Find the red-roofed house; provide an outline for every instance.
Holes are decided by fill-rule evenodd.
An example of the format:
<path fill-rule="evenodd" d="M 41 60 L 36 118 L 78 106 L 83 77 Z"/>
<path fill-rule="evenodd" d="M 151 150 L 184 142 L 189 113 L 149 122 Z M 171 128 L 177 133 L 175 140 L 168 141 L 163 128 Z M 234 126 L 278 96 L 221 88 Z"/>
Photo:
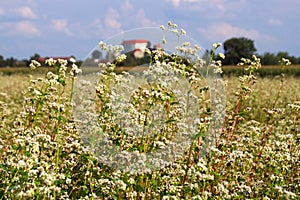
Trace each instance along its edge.
<path fill-rule="evenodd" d="M 144 52 L 147 46 L 148 42 L 148 40 L 140 39 L 136 39 L 138 40 L 125 40 L 120 44 L 124 46 L 124 48 L 125 52 L 129 52 L 137 50 L 142 50 L 140 51 Z"/>

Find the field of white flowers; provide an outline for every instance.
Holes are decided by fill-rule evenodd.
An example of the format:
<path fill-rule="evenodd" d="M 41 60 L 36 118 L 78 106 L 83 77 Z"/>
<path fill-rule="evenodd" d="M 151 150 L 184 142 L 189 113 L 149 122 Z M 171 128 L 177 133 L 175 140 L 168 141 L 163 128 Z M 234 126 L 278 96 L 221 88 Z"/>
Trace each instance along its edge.
<path fill-rule="evenodd" d="M 189 146 L 185 146 L 182 154 L 175 154 L 173 159 L 165 164 L 145 171 L 136 171 L 106 163 L 103 158 L 107 152 L 101 149 L 102 141 L 91 148 L 90 142 L 104 137 L 109 138 L 111 143 L 126 151 L 139 153 L 154 152 L 167 147 L 181 130 L 189 131 L 185 128 L 177 96 L 161 84 L 150 84 L 136 90 L 132 98 L 132 111 L 125 116 L 128 123 L 137 125 L 136 131 L 151 125 L 150 118 L 145 111 L 155 104 L 165 111 L 162 119 L 166 122 L 161 129 L 157 130 L 152 127 L 150 136 L 138 137 L 128 129 L 124 130 L 113 114 L 119 107 L 113 108 L 111 98 L 116 98 L 111 89 L 111 84 L 115 85 L 122 80 L 126 82 L 129 73 L 114 74 L 115 63 L 105 66 L 95 87 L 95 110 L 101 132 L 99 135 L 79 135 L 82 129 L 93 131 L 85 124 L 80 129 L 73 113 L 75 104 L 73 92 L 80 69 L 72 62 L 48 60 L 47 63 L 53 70 L 47 74 L 33 73 L 39 70 L 39 63 L 31 62 L 32 75 L 0 75 L 0 199 L 298 199 L 300 195 L 300 90 L 299 79 L 292 77 L 255 78 L 255 73 L 260 67 L 260 60 L 254 56 L 251 60 L 243 59 L 239 67 L 245 67 L 245 75 L 240 77 L 223 77 L 227 100 L 224 104 L 224 115 L 218 136 L 211 140 L 207 134 L 212 123 L 211 119 L 214 109 L 211 100 L 212 92 L 208 86 L 203 85 L 203 80 L 193 65 L 186 65 L 177 57 L 164 63 L 164 53 L 155 57 L 155 67 L 170 67 L 186 77 L 192 87 L 199 92 L 194 96 L 199 104 L 199 115 L 197 116 L 196 131 Z M 211 61 L 212 65 L 220 72 L 222 67 L 219 62 Z M 290 64 L 288 60 L 282 59 L 282 67 Z M 130 116 L 139 116 L 138 120 Z M 138 165 L 145 164 L 139 161 Z"/>

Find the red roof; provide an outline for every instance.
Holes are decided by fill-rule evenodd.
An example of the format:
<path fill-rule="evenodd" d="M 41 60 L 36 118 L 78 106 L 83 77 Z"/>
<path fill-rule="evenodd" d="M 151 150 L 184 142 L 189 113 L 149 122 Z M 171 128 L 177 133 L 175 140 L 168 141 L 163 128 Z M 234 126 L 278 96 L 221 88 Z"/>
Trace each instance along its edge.
<path fill-rule="evenodd" d="M 148 43 L 148 40 L 138 39 L 140 40 L 124 40 L 122 43 L 122 45 L 130 44 L 143 43 Z"/>

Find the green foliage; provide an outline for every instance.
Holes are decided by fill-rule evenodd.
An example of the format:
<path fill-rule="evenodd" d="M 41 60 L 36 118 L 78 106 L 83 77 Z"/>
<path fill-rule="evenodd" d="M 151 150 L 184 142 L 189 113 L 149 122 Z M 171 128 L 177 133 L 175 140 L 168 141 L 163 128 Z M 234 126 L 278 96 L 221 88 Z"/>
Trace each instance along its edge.
<path fill-rule="evenodd" d="M 32 60 L 38 60 L 41 56 L 37 53 L 36 53 L 32 56 L 31 56 L 29 60 L 31 61 Z"/>
<path fill-rule="evenodd" d="M 261 69 L 255 73 L 257 77 L 265 78 L 267 77 L 274 78 L 279 76 L 282 74 L 282 70 L 280 66 L 278 65 L 263 65 Z M 223 73 L 222 76 L 235 76 L 237 77 L 245 74 L 245 72 L 243 68 L 239 68 L 235 66 L 223 66 L 222 69 Z M 298 65 L 294 65 L 286 67 L 284 72 L 285 76 L 300 77 L 300 66 Z"/>
<path fill-rule="evenodd" d="M 223 45 L 225 57 L 224 64 L 227 65 L 235 65 L 239 62 L 241 58 L 251 58 L 251 57 L 256 51 L 256 49 L 254 45 L 254 41 L 250 39 L 243 37 L 239 38 L 232 38 L 228 40 L 225 41 Z"/>
<path fill-rule="evenodd" d="M 279 51 L 277 54 L 267 52 L 260 56 L 262 61 L 261 61 L 263 65 L 279 65 L 279 61 L 283 58 L 285 58 L 289 59 L 292 64 L 300 64 L 299 62 L 299 58 L 294 57 L 296 56 L 291 56 L 286 52 Z"/>
<path fill-rule="evenodd" d="M 94 50 L 92 53 L 92 59 L 98 59 L 102 58 L 102 52 L 98 50 Z"/>

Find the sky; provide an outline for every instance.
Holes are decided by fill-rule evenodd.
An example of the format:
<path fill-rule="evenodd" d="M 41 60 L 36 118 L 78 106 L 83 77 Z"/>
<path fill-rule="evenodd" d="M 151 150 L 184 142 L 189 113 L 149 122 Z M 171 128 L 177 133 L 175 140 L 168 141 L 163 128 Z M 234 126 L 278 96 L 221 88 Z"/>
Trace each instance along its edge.
<path fill-rule="evenodd" d="M 188 36 L 192 38 L 205 49 L 210 49 L 213 43 L 221 43 L 233 37 L 245 37 L 253 40 L 258 54 L 262 54 L 266 52 L 276 53 L 280 51 L 285 51 L 294 56 L 300 57 L 300 0 L 294 0 L 167 0 L 52 0 L 0 0 L 0 53 L 4 58 L 11 57 L 19 59 L 28 59 L 36 53 L 43 57 L 74 56 L 78 59 L 83 59 L 87 57 L 92 49 L 101 41 L 105 40 L 118 33 L 136 28 L 151 27 L 158 27 L 162 25 L 166 25 L 168 21 L 175 23 L 186 31 Z M 221 47 L 220 52 L 224 51 Z"/>

